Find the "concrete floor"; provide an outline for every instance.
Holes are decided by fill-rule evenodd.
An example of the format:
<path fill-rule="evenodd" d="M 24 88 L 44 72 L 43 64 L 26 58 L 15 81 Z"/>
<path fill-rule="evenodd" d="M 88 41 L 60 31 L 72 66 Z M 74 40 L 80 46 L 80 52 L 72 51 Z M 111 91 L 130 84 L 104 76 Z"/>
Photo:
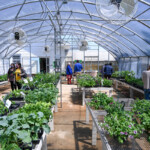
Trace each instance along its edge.
<path fill-rule="evenodd" d="M 63 95 L 62 99 L 63 103 L 63 107 L 58 109 L 58 113 L 54 113 L 54 126 L 55 130 L 50 133 L 47 137 L 48 150 L 101 150 L 101 144 L 100 137 L 97 137 L 97 143 L 96 147 L 91 145 L 92 133 L 92 127 L 91 120 L 89 125 L 85 124 L 85 105 L 84 107 L 80 104 L 82 104 L 82 96 L 81 92 L 80 95 L 76 85 L 63 85 L 62 87 Z M 60 105 L 59 103 L 58 106 Z"/>

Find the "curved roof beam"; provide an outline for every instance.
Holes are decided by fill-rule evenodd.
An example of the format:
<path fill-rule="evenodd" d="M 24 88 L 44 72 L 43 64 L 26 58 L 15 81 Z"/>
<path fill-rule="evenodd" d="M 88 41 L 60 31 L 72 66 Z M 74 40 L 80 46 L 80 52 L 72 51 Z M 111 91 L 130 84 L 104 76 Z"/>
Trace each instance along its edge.
<path fill-rule="evenodd" d="M 119 45 L 115 45 L 117 44 L 111 42 L 112 41 L 105 40 L 109 43 L 110 42 L 115 46 L 119 49 L 121 49 L 117 46 Z M 95 37 L 95 34 L 91 32 L 87 31 L 84 32 L 89 34 L 94 36 L 92 37 Z M 80 31 L 82 30 L 76 29 L 76 31 Z M 30 30 L 29 30 L 26 32 L 34 30 L 32 29 Z M 98 38 L 95 39 L 100 40 Z M 44 30 L 43 32 L 45 32 Z M 74 30 L 75 30 L 75 29 L 74 28 Z M 96 37 L 97 37 L 97 36 L 96 35 Z M 6 48 L 5 47 L 5 49 L 6 49 Z M 122 51 L 123 51 L 123 50 L 122 49 Z"/>
<path fill-rule="evenodd" d="M 119 40 L 112 36 L 109 37 L 115 40 L 115 41 L 120 43 L 120 44 L 124 46 L 131 51 L 132 51 L 130 48 L 123 43 L 119 41 Z M 81 27 L 88 28 L 97 32 L 98 32 L 100 31 L 94 28 L 88 27 L 83 25 L 79 25 L 81 26 L 80 29 Z M 100 32 L 107 36 L 108 34 L 102 31 Z M 37 28 L 33 28 L 30 30 L 39 29 Z M 78 25 L 68 24 L 69 25 L 77 26 Z M 99 36 L 100 38 L 100 35 L 95 34 L 95 36 Z M 136 55 L 137 55 L 134 51 L 133 53 Z M 30 31 L 29 29 L 27 32 Z M 42 26 L 45 27 L 47 26 Z M 30 24 L 30 23 L 29 22 L 29 24 Z M 10 28 L 10 30 L 11 30 L 11 29 Z M 82 29 L 82 31 L 83 31 L 83 30 Z M 94 33 L 93 32 L 93 34 L 94 34 Z M 101 38 L 102 38 L 102 37 L 101 36 Z M 139 47 L 139 49 L 140 49 L 140 48 Z"/>
<path fill-rule="evenodd" d="M 144 55 L 148 56 L 147 55 L 146 52 L 143 51 L 145 50 L 143 50 L 130 40 L 128 39 L 124 36 L 114 30 L 111 29 L 104 26 L 102 27 L 105 28 L 111 31 L 113 32 L 111 33 L 116 33 L 116 34 L 121 36 L 125 39 L 127 40 L 135 46 L 145 54 Z M 132 32 L 143 40 L 145 41 L 143 38 L 136 33 L 131 30 L 128 30 L 129 29 L 124 26 L 123 28 L 126 28 L 128 31 Z M 83 19 L 83 22 L 88 22 L 89 23 L 99 25 L 95 23 L 91 23 L 90 21 L 84 21 Z M 83 12 L 73 12 L 76 13 L 81 13 Z M 82 13 L 87 15 L 89 14 L 84 13 Z M 39 14 L 41 13 L 36 13 Z M 62 10 L 61 12 L 63 12 Z M 31 15 L 33 15 L 32 13 Z M 28 15 L 27 14 L 27 16 L 28 16 Z M 23 17 L 23 16 L 22 15 L 22 17 Z M 96 17 L 97 17 L 97 16 L 96 15 Z M 119 29 L 120 29 L 120 28 L 119 27 Z M 118 29 L 117 28 L 117 30 L 118 30 Z M 110 34 L 109 33 L 109 35 L 110 35 Z M 147 41 L 146 40 L 146 42 L 147 42 Z M 148 42 L 148 44 L 149 44 L 149 43 Z"/>
<path fill-rule="evenodd" d="M 86 36 L 89 37 L 92 41 L 94 37 L 95 40 L 95 37 L 88 35 Z M 10 55 L 10 53 L 14 52 L 13 51 L 17 52 L 15 50 L 17 49 L 15 48 L 12 50 L 10 50 L 12 51 L 7 54 Z M 116 54 L 117 53 L 111 50 L 108 51 L 111 51 L 115 56 Z M 10 58 L 12 56 L 11 54 Z M 20 51 L 22 48 L 21 46 L 21 48 Z M 25 45 L 24 47 L 26 47 Z M 72 33 L 72 32 L 71 31 L 71 33 Z M 77 34 L 77 33 L 76 32 L 76 34 Z M 38 36 L 38 38 L 39 38 L 39 37 Z M 96 38 L 96 40 L 97 40 L 97 39 Z"/>
<path fill-rule="evenodd" d="M 79 12 L 73 12 L 76 13 L 82 13 L 88 15 L 87 13 Z M 91 15 L 99 18 L 101 17 L 93 15 Z M 33 2 L 37 2 L 39 1 L 35 1 Z M 81 1 L 77 1 L 80 2 L 81 4 Z M 93 3 L 92 3 L 93 5 L 95 4 Z M 38 13 L 39 14 L 42 12 Z M 28 4 L 27 2 L 26 4 Z M 61 12 L 63 12 L 62 10 Z M 33 15 L 32 13 L 31 15 Z M 113 31 L 112 29 L 111 31 Z M 30 2 L 29 1 L 29 3 L 30 3 Z M 86 2 L 85 1 L 85 3 L 86 3 Z M 20 5 L 21 5 L 21 4 L 20 3 Z M 28 16 L 28 15 L 27 14 L 27 16 Z M 23 16 L 22 15 L 22 17 L 23 17 Z M 110 29 L 109 28 L 109 30 L 110 30 Z M 141 37 L 140 36 L 140 38 L 141 38 Z"/>
<path fill-rule="evenodd" d="M 93 4 L 94 4 L 94 3 L 93 2 Z M 20 3 L 20 5 L 21 5 L 21 4 Z"/>

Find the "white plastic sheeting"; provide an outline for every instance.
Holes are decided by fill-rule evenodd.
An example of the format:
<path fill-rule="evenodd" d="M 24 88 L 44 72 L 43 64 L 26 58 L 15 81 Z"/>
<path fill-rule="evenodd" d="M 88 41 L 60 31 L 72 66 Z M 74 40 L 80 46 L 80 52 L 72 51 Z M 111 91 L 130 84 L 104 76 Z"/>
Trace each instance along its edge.
<path fill-rule="evenodd" d="M 122 71 L 128 71 L 126 70 L 130 71 L 134 71 L 135 73 L 135 77 L 140 78 L 141 78 L 141 75 L 144 70 L 147 70 L 148 66 L 149 68 L 150 62 L 150 57 L 136 57 L 138 58 L 134 57 L 130 57 L 132 58 L 121 58 L 119 61 L 119 70 Z"/>

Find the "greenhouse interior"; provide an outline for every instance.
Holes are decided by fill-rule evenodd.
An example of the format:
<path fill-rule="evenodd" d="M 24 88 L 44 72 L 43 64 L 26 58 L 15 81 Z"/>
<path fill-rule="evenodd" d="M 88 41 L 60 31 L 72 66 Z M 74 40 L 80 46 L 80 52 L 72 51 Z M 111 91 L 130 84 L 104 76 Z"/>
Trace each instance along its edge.
<path fill-rule="evenodd" d="M 0 0 L 0 150 L 150 150 L 150 0 Z"/>

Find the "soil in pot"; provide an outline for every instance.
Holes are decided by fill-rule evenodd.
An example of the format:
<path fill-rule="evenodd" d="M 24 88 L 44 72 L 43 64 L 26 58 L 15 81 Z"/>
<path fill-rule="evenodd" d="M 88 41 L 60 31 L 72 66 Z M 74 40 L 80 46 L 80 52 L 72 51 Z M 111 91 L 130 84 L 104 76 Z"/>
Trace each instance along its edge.
<path fill-rule="evenodd" d="M 9 99 L 9 100 L 14 101 L 23 101 L 25 99 L 22 97 L 12 97 L 10 98 Z"/>

